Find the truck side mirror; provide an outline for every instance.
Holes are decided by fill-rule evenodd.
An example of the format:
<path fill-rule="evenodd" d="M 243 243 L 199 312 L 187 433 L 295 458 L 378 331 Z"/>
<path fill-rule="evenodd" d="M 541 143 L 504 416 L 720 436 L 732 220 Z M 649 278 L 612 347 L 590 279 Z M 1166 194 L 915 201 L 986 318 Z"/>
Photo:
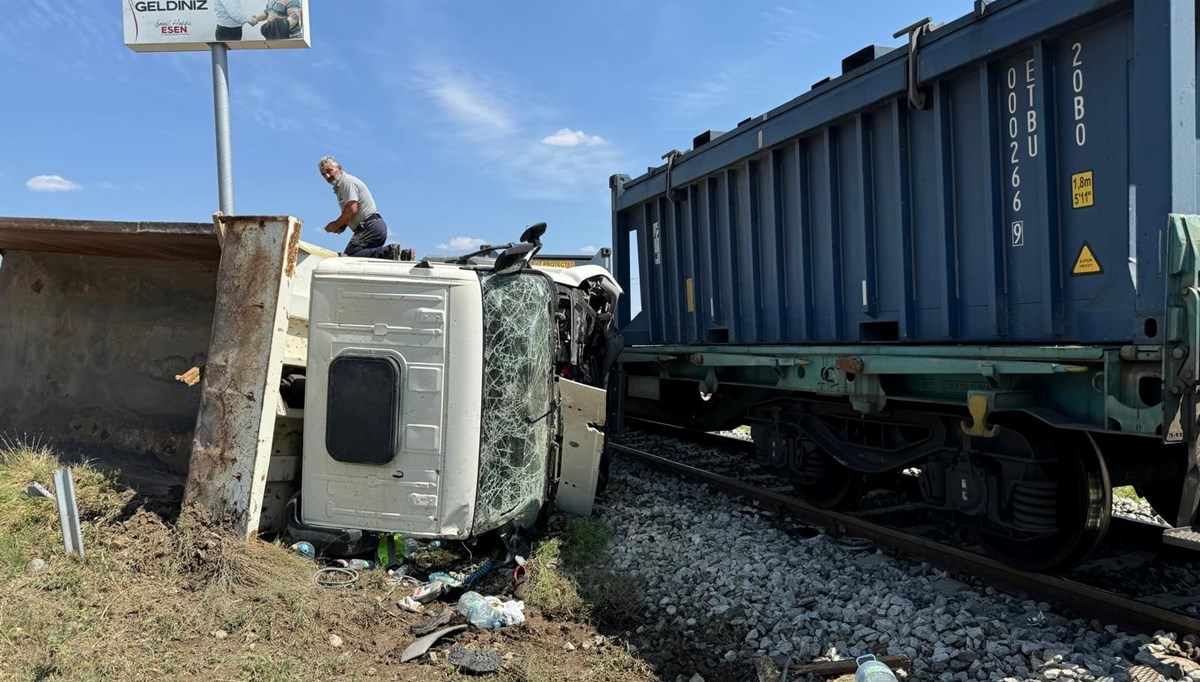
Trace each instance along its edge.
<path fill-rule="evenodd" d="M 525 243 L 533 244 L 540 243 L 540 238 L 546 231 L 548 225 L 544 222 L 540 222 L 532 225 L 525 230 L 520 237 L 519 241 Z"/>

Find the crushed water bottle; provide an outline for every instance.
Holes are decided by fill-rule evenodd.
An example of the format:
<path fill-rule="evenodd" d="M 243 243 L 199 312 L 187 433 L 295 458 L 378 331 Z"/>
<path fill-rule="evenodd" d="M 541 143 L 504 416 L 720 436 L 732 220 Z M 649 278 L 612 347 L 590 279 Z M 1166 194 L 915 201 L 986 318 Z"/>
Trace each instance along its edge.
<path fill-rule="evenodd" d="M 315 559 L 316 553 L 314 546 L 310 543 L 306 541 L 299 541 L 288 548 L 307 559 Z"/>
<path fill-rule="evenodd" d="M 874 655 L 869 654 L 863 656 L 857 657 L 855 661 L 858 667 L 855 676 L 855 682 L 899 682 L 889 666 L 877 660 Z"/>
<path fill-rule="evenodd" d="M 478 593 L 473 591 L 468 591 L 461 596 L 458 603 L 458 612 L 466 617 L 470 623 L 482 629 L 494 629 L 500 627 L 500 615 L 489 600 Z"/>
<path fill-rule="evenodd" d="M 505 602 L 494 596 L 483 596 L 473 591 L 468 591 L 460 597 L 458 604 L 458 612 L 467 617 L 470 623 L 482 629 L 494 629 L 504 626 L 519 624 L 525 622 L 523 601 L 513 601 Z"/>

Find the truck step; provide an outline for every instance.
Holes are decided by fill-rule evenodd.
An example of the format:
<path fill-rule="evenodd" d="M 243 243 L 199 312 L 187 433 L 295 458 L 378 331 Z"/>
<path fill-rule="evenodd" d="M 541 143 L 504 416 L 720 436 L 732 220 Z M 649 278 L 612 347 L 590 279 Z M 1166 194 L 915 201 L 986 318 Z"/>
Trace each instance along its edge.
<path fill-rule="evenodd" d="M 1200 526 L 1183 527 L 1168 529 L 1163 532 L 1163 542 L 1166 544 L 1200 551 Z"/>

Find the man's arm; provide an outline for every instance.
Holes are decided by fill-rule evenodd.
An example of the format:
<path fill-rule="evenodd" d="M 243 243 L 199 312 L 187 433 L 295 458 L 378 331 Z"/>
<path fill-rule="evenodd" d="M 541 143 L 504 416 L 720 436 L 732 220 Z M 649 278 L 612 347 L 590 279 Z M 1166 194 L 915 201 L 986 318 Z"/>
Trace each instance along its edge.
<path fill-rule="evenodd" d="M 357 201 L 349 201 L 343 206 L 342 211 L 339 217 L 327 225 L 325 229 L 328 232 L 334 232 L 339 233 L 344 231 L 349 222 L 358 212 L 359 206 Z"/>

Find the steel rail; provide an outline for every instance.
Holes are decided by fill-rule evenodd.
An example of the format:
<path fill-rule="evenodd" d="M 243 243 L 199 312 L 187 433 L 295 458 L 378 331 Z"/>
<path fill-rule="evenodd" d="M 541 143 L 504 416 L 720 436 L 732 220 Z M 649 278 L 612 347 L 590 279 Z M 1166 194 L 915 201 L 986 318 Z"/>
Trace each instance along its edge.
<path fill-rule="evenodd" d="M 752 441 L 725 436 L 714 433 L 690 429 L 651 420 L 626 416 L 624 420 L 626 426 L 632 426 L 643 431 L 687 440 L 696 444 L 727 449 L 751 455 L 755 454 L 755 447 Z"/>
<path fill-rule="evenodd" d="M 769 505 L 805 522 L 869 539 L 879 544 L 951 571 L 966 573 L 982 579 L 995 588 L 1067 606 L 1090 618 L 1097 618 L 1138 632 L 1171 631 L 1179 634 L 1200 633 L 1200 620 L 1048 574 L 1031 573 L 1012 568 L 994 559 L 876 524 L 842 513 L 818 509 L 797 499 L 624 445 L 611 443 L 607 446 L 614 452 L 624 454 L 655 468 L 708 484 L 718 489 Z"/>

